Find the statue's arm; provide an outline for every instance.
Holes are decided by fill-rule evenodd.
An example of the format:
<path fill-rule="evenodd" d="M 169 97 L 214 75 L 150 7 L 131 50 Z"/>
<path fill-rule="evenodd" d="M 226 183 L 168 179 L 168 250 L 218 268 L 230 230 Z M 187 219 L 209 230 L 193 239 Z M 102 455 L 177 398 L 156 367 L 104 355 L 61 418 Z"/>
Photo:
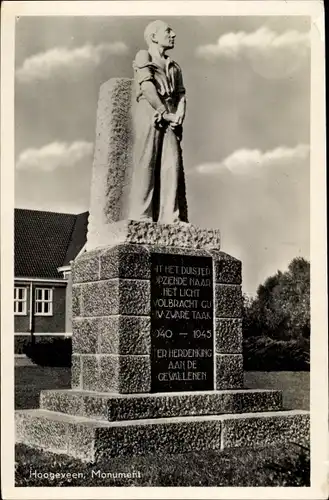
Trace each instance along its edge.
<path fill-rule="evenodd" d="M 162 102 L 159 96 L 155 86 L 153 82 L 153 76 L 151 67 L 151 63 L 149 54 L 146 50 L 142 50 L 137 53 L 133 66 L 137 74 L 137 80 L 140 86 L 143 95 L 149 103 L 162 117 L 165 121 L 172 122 L 174 121 L 175 117 L 172 113 L 168 113 L 166 107 Z"/>
<path fill-rule="evenodd" d="M 141 89 L 144 96 L 151 105 L 155 110 L 162 111 L 160 110 L 166 111 L 166 109 L 160 98 L 158 94 L 155 86 L 152 81 L 148 80 L 149 81 L 144 81 L 141 85 Z"/>
<path fill-rule="evenodd" d="M 155 86 L 152 81 L 144 81 L 141 85 L 141 89 L 144 96 L 150 104 L 162 117 L 166 121 L 170 123 L 176 121 L 176 115 L 168 112 L 165 106 L 162 102 L 158 94 Z"/>
<path fill-rule="evenodd" d="M 186 111 L 186 93 L 183 81 L 183 78 L 181 69 L 177 63 L 176 62 L 177 68 L 176 83 L 176 91 L 178 95 L 178 103 L 176 113 L 176 117 L 175 121 L 177 125 L 182 125 L 183 122 L 185 117 Z"/>
<path fill-rule="evenodd" d="M 179 102 L 177 107 L 175 123 L 176 121 L 177 125 L 182 125 L 183 122 L 185 118 L 186 110 L 186 99 L 185 94 L 181 94 L 180 97 Z"/>

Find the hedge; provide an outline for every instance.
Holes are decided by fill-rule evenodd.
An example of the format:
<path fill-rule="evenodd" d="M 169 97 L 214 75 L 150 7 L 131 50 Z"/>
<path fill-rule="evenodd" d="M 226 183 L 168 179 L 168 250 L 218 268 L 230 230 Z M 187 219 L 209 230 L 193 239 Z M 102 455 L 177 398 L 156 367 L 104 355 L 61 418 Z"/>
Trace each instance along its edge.
<path fill-rule="evenodd" d="M 24 346 L 24 353 L 35 363 L 41 366 L 48 366 L 69 367 L 71 366 L 72 344 L 71 338 L 53 338 L 48 342 L 44 342 L 30 343 Z"/>
<path fill-rule="evenodd" d="M 300 338 L 287 341 L 278 340 L 274 340 L 268 337 L 251 337 L 244 339 L 243 345 L 244 365 L 244 369 L 248 371 L 308 371 L 310 367 L 309 362 L 309 355 L 310 343 L 308 339 Z"/>

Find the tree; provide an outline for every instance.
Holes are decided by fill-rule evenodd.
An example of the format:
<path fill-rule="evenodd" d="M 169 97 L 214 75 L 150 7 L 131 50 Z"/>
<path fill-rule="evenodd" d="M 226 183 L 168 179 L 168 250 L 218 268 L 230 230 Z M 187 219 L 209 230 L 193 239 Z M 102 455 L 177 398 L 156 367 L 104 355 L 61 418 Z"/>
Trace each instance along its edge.
<path fill-rule="evenodd" d="M 288 271 L 284 274 L 282 279 L 275 291 L 275 295 L 278 305 L 287 317 L 287 328 L 293 338 L 300 336 L 309 337 L 310 333 L 310 263 L 302 258 L 294 258 L 288 266 Z"/>
<path fill-rule="evenodd" d="M 244 297 L 243 320 L 244 344 L 244 363 L 246 369 L 267 369 L 271 370 L 284 369 L 308 369 L 309 361 L 310 331 L 310 263 L 303 258 L 295 258 L 290 263 L 286 272 L 279 271 L 274 275 L 267 278 L 258 288 L 256 298 Z"/>
<path fill-rule="evenodd" d="M 247 337 L 260 335 L 265 336 L 278 340 L 286 340 L 299 337 L 300 336 L 309 337 L 310 331 L 310 263 L 303 258 L 298 257 L 292 260 L 286 272 L 279 271 L 273 276 L 268 277 L 263 284 L 258 287 L 256 298 L 253 300 L 245 299 L 244 304 L 244 332 Z"/>

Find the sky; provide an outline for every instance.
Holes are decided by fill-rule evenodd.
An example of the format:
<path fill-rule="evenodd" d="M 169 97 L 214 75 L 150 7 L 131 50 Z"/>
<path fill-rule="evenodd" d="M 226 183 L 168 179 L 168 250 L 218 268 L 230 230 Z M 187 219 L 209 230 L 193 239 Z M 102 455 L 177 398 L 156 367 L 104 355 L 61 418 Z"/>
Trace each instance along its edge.
<path fill-rule="evenodd" d="M 169 17 L 161 19 L 169 23 L 176 33 L 176 47 L 169 55 L 181 65 L 187 94 L 187 113 L 184 125 L 183 151 L 190 222 L 203 227 L 220 228 L 222 237 L 222 250 L 243 261 L 243 292 L 254 294 L 259 284 L 279 269 L 284 271 L 293 257 L 301 256 L 310 259 L 310 161 L 309 154 L 310 132 L 310 66 L 309 17 L 225 17 L 200 17 Z M 71 213 L 78 213 L 88 210 L 98 94 L 101 84 L 113 77 L 132 77 L 132 62 L 137 51 L 145 46 L 143 35 L 144 28 L 155 17 L 20 17 L 16 23 L 15 92 L 15 207 Z"/>

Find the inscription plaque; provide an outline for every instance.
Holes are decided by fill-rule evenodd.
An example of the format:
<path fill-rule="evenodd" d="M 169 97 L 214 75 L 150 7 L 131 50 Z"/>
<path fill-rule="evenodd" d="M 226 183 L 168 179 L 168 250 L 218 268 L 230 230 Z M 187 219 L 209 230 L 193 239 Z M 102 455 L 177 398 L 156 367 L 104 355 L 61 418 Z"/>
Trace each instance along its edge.
<path fill-rule="evenodd" d="M 213 364 L 214 354 L 213 303 L 213 282 L 212 257 L 201 257 L 153 253 L 151 258 L 151 392 L 185 391 L 214 390 L 214 369 Z"/>

